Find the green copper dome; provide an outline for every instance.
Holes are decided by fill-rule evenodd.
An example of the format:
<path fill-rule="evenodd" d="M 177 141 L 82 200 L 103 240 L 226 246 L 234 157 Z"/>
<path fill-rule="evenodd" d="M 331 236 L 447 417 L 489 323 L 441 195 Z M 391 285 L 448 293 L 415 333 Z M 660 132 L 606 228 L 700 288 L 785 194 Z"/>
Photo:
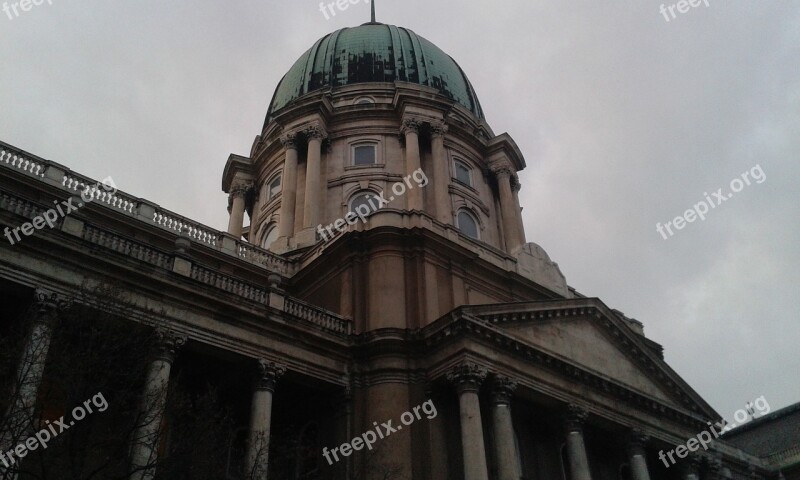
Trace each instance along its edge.
<path fill-rule="evenodd" d="M 369 23 L 358 27 L 338 30 L 318 40 L 313 47 L 301 56 L 281 81 L 274 95 L 266 118 L 304 95 L 318 90 L 355 84 L 374 82 L 409 82 L 434 88 L 445 96 L 469 109 L 476 117 L 483 119 L 483 113 L 475 92 L 465 74 L 453 59 L 432 43 L 407 29 L 378 23 Z"/>

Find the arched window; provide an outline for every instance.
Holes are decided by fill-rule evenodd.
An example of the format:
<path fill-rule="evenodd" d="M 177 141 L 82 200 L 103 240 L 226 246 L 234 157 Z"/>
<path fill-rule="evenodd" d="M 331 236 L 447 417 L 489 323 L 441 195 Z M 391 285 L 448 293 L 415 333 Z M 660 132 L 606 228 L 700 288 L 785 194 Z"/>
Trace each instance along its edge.
<path fill-rule="evenodd" d="M 283 182 L 283 175 L 278 175 L 270 181 L 267 185 L 267 201 L 269 201 L 281 194 L 281 189 Z"/>
<path fill-rule="evenodd" d="M 352 147 L 352 164 L 356 166 L 376 165 L 377 161 L 377 148 L 376 144 L 370 143 L 368 144 L 357 144 Z"/>
<path fill-rule="evenodd" d="M 265 249 L 269 249 L 271 245 L 278 237 L 278 230 L 277 226 L 273 223 L 267 226 L 267 227 L 261 243 L 261 247 Z"/>
<path fill-rule="evenodd" d="M 457 217 L 457 222 L 456 227 L 465 235 L 474 239 L 479 239 L 479 228 L 478 223 L 474 216 L 467 210 L 459 210 Z"/>
<path fill-rule="evenodd" d="M 455 177 L 457 181 L 464 184 L 468 186 L 472 186 L 471 171 L 472 169 L 465 163 L 456 159 L 454 167 L 455 167 Z"/>
<path fill-rule="evenodd" d="M 357 208 L 360 206 L 366 206 L 370 211 L 369 215 L 381 208 L 381 202 L 378 201 L 378 196 L 374 192 L 368 191 L 362 191 L 351 198 L 349 209 L 350 212 L 357 212 Z"/>
<path fill-rule="evenodd" d="M 354 102 L 355 105 L 368 105 L 375 104 L 375 102 L 372 98 L 368 97 L 358 97 Z"/>

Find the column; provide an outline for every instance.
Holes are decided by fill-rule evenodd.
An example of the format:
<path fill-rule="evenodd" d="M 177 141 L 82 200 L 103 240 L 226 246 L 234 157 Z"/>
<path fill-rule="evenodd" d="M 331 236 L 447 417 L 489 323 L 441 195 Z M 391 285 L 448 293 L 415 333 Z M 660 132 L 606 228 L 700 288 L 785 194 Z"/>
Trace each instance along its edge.
<path fill-rule="evenodd" d="M 438 221 L 447 224 L 453 224 L 452 206 L 450 197 L 449 188 L 451 181 L 450 163 L 444 147 L 444 139 L 449 127 L 443 122 L 432 125 L 432 151 L 434 171 L 433 173 L 435 185 L 434 184 L 435 207 L 436 217 Z"/>
<path fill-rule="evenodd" d="M 31 330 L 26 340 L 16 373 L 12 393 L 12 401 L 0 426 L 3 430 L 0 439 L 0 453 L 10 450 L 33 434 L 34 429 L 36 401 L 42 380 L 54 328 L 59 311 L 69 307 L 68 300 L 52 292 L 38 289 L 27 316 Z M 4 473 L 5 465 L 0 464 L 0 474 Z"/>
<path fill-rule="evenodd" d="M 447 379 L 456 386 L 459 399 L 464 475 L 464 480 L 488 480 L 488 474 L 482 424 L 478 392 L 481 384 L 487 375 L 487 368 L 468 362 L 456 367 L 447 374 Z"/>
<path fill-rule="evenodd" d="M 257 374 L 255 382 L 251 408 L 251 418 L 247 457 L 247 469 L 245 478 L 263 480 L 267 480 L 270 432 L 273 398 L 276 382 L 286 371 L 286 366 L 262 359 L 258 359 Z"/>
<path fill-rule="evenodd" d="M 279 238 L 285 238 L 292 237 L 294 233 L 297 185 L 298 151 L 296 141 L 296 134 L 291 133 L 281 137 L 281 141 L 285 149 L 285 160 L 283 172 L 280 216 L 279 227 Z"/>
<path fill-rule="evenodd" d="M 493 412 L 494 449 L 497 466 L 497 480 L 519 480 L 521 476 L 520 465 L 520 459 L 518 458 L 511 412 L 511 401 L 518 384 L 514 381 L 506 377 L 498 376 L 493 383 L 491 399 Z"/>
<path fill-rule="evenodd" d="M 634 430 L 630 432 L 628 447 L 629 460 L 631 471 L 632 480 L 650 480 L 650 476 L 646 460 L 646 445 L 649 439 L 641 430 Z"/>
<path fill-rule="evenodd" d="M 434 418 L 427 421 L 429 444 L 427 451 L 427 458 L 430 469 L 428 478 L 435 479 L 446 479 L 451 478 L 449 471 L 447 436 L 447 427 L 444 415 L 439 414 Z M 441 406 L 446 405 L 446 400 L 441 391 L 435 388 L 431 383 L 426 386 L 426 395 L 437 407 L 441 412 Z"/>
<path fill-rule="evenodd" d="M 518 243 L 521 246 L 526 244 L 527 240 L 525 234 L 524 224 L 521 212 L 522 212 L 521 205 L 519 199 L 519 191 L 521 190 L 521 186 L 518 175 L 514 174 L 512 177 L 512 187 L 514 202 L 514 207 L 516 214 L 517 223 Z"/>
<path fill-rule="evenodd" d="M 588 416 L 588 414 L 586 410 L 576 405 L 569 405 L 567 411 L 565 418 L 566 443 L 570 480 L 591 480 L 591 475 L 585 445 L 583 433 L 583 426 Z"/>
<path fill-rule="evenodd" d="M 306 171 L 305 204 L 304 205 L 304 220 L 303 225 L 304 229 L 316 229 L 320 222 L 321 174 L 321 163 L 322 143 L 327 134 L 320 126 L 311 126 L 305 130 L 308 140 L 308 149 Z"/>
<path fill-rule="evenodd" d="M 680 462 L 681 476 L 682 480 L 699 480 L 699 470 L 701 459 L 696 453 L 690 453 L 687 458 Z"/>
<path fill-rule="evenodd" d="M 229 196 L 231 206 L 230 211 L 229 223 L 227 232 L 238 240 L 240 240 L 242 236 L 245 208 L 245 196 L 248 189 L 248 186 L 244 184 L 237 184 L 232 187 Z"/>
<path fill-rule="evenodd" d="M 165 410 L 171 369 L 178 350 L 186 343 L 186 337 L 164 329 L 159 328 L 155 332 L 156 340 L 155 351 L 148 370 L 136 425 L 131 444 L 131 471 L 130 480 L 147 480 L 155 478 L 158 449 Z"/>
<path fill-rule="evenodd" d="M 421 168 L 421 164 L 419 140 L 419 128 L 422 124 L 419 120 L 411 118 L 407 118 L 403 120 L 401 131 L 405 137 L 406 149 L 406 176 L 414 174 L 412 173 Z M 407 210 L 423 210 L 423 194 L 422 189 L 418 188 L 410 189 L 406 192 L 407 200 Z"/>
<path fill-rule="evenodd" d="M 506 162 L 498 162 L 490 166 L 497 179 L 500 196 L 500 203 L 502 223 L 504 232 L 506 248 L 509 253 L 513 253 L 520 246 L 519 241 L 519 235 L 517 227 L 518 217 L 516 212 L 515 214 L 516 204 L 511 187 L 511 180 L 513 173 L 510 163 Z"/>

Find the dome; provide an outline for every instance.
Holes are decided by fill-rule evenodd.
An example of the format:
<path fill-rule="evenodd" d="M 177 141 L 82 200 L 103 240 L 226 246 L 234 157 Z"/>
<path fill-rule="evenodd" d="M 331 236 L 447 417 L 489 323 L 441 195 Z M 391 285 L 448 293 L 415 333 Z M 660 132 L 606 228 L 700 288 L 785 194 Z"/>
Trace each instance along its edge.
<path fill-rule="evenodd" d="M 479 119 L 484 119 L 482 110 L 474 90 L 466 76 L 454 60 L 431 42 L 404 28 L 377 23 L 370 23 L 357 27 L 340 29 L 318 40 L 313 47 L 301 56 L 282 79 L 275 92 L 267 116 L 267 120 L 276 112 L 306 94 L 324 89 L 370 82 L 409 82 L 434 88 L 445 96 L 467 108 Z"/>

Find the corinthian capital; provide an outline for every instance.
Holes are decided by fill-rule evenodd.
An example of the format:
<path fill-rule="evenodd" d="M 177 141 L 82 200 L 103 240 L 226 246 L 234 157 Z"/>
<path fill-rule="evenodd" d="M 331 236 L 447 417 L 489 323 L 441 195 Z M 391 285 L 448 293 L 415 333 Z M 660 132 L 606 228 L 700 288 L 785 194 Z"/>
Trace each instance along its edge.
<path fill-rule="evenodd" d="M 155 347 L 155 359 L 162 360 L 172 364 L 178 351 L 187 341 L 187 337 L 186 336 L 164 328 L 156 328 L 155 333 L 156 342 Z"/>
<path fill-rule="evenodd" d="M 229 194 L 230 198 L 243 198 L 247 192 L 254 185 L 247 183 L 239 183 L 232 186 Z"/>
<path fill-rule="evenodd" d="M 511 162 L 506 159 L 502 159 L 500 160 L 496 160 L 490 163 L 489 166 L 490 170 L 498 177 L 507 176 L 511 177 L 516 173 Z"/>
<path fill-rule="evenodd" d="M 431 133 L 433 137 L 444 137 L 447 133 L 449 129 L 448 125 L 444 122 L 432 122 L 431 125 Z"/>
<path fill-rule="evenodd" d="M 418 134 L 419 130 L 423 123 L 422 119 L 411 117 L 407 117 L 403 119 L 401 127 L 401 133 L 404 135 L 411 133 Z"/>
<path fill-rule="evenodd" d="M 567 433 L 574 432 L 578 432 L 582 431 L 584 423 L 588 417 L 588 413 L 586 409 L 577 405 L 570 404 L 567 408 L 564 418 L 564 425 Z"/>
<path fill-rule="evenodd" d="M 275 387 L 278 379 L 284 375 L 287 369 L 285 365 L 264 359 L 258 359 L 255 383 L 255 388 L 258 390 L 267 390 L 271 392 L 275 392 Z"/>
<path fill-rule="evenodd" d="M 280 141 L 285 149 L 297 149 L 297 132 L 290 132 L 285 134 L 280 137 Z"/>
<path fill-rule="evenodd" d="M 50 321 L 58 312 L 69 308 L 72 304 L 72 299 L 48 290 L 38 288 L 35 292 L 34 307 L 36 315 L 35 320 Z"/>
<path fill-rule="evenodd" d="M 477 392 L 488 374 L 487 368 L 472 362 L 465 362 L 451 369 L 446 376 L 447 380 L 455 385 L 459 393 L 466 391 L 473 391 Z"/>
<path fill-rule="evenodd" d="M 313 123 L 303 128 L 303 132 L 308 140 L 315 139 L 323 140 L 329 136 L 326 130 L 321 124 L 317 123 Z"/>
<path fill-rule="evenodd" d="M 645 447 L 649 441 L 649 437 L 641 430 L 637 429 L 633 429 L 629 432 L 628 441 L 628 450 L 630 455 L 637 455 L 641 456 L 645 455 Z"/>
<path fill-rule="evenodd" d="M 492 384 L 491 396 L 493 405 L 510 405 L 514 392 L 518 386 L 518 382 L 507 377 L 503 376 L 496 376 Z"/>

